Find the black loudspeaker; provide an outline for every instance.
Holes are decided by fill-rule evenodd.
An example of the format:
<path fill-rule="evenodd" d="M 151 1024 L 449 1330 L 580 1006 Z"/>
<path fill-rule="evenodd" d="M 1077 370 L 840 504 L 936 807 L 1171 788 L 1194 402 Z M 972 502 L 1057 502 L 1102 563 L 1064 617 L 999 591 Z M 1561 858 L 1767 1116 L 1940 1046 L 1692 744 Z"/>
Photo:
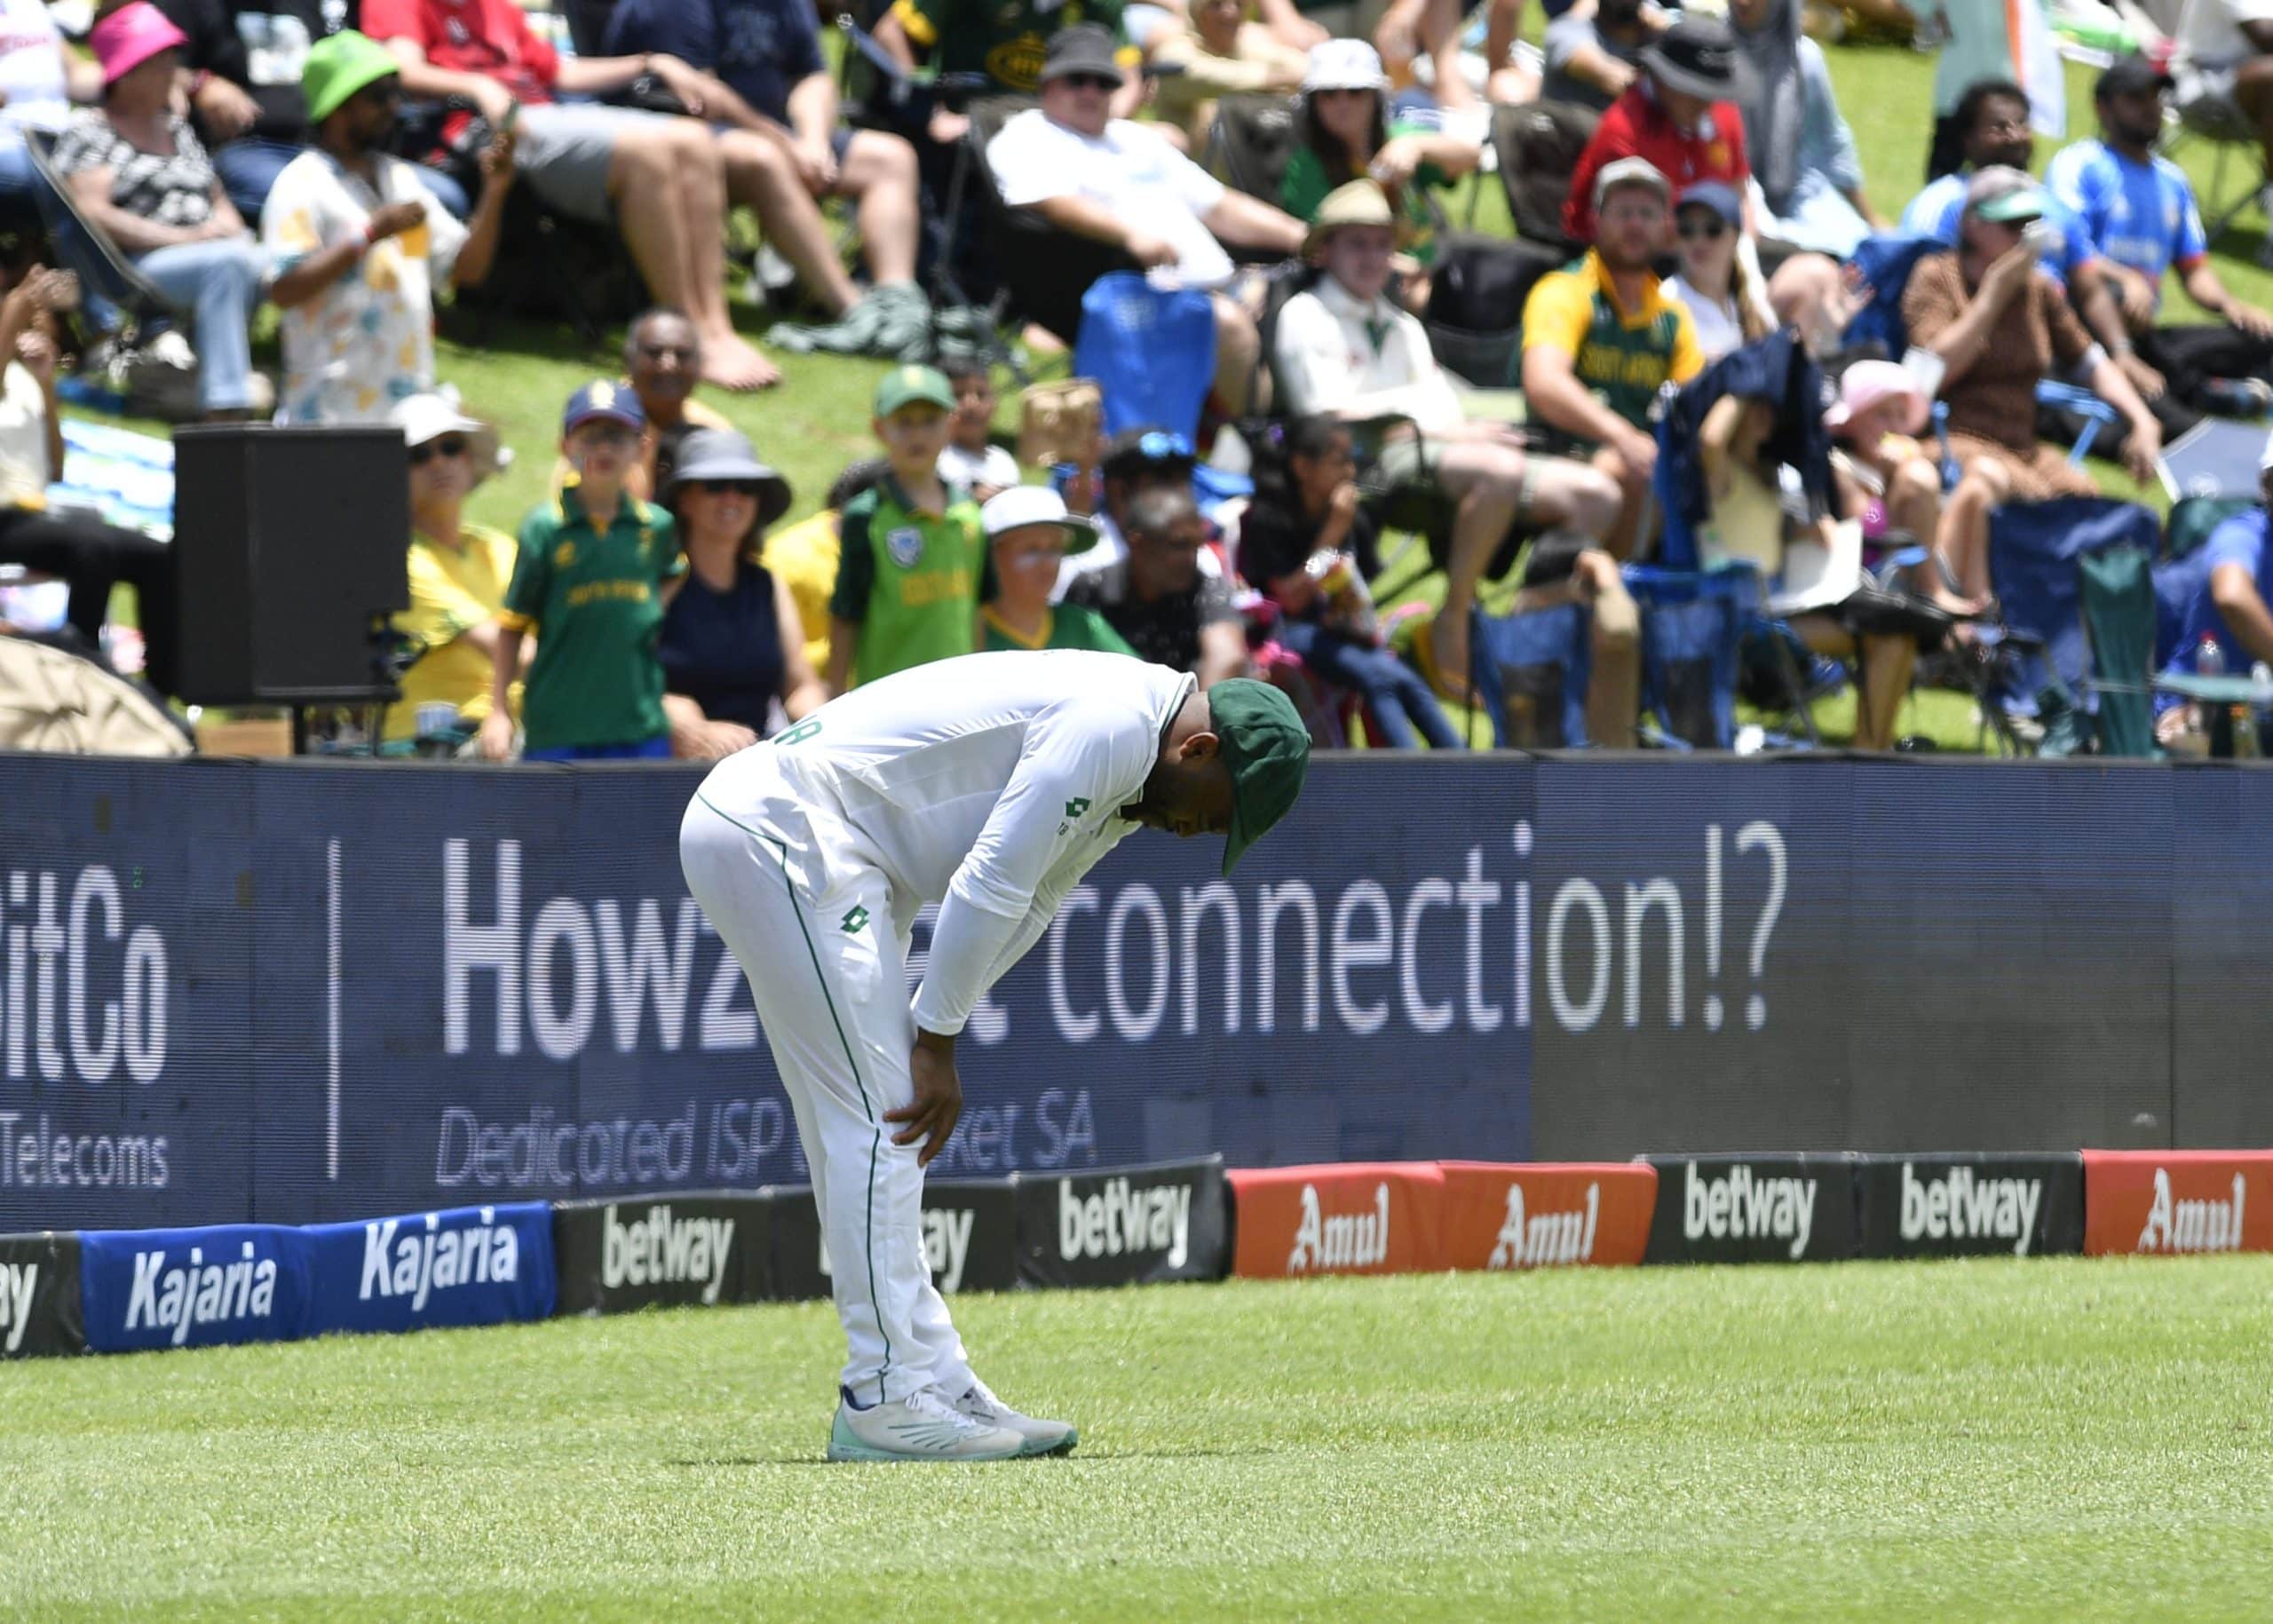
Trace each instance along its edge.
<path fill-rule="evenodd" d="M 405 442 L 393 426 L 311 427 L 230 424 L 185 428 L 175 432 L 176 517 L 174 543 L 179 567 L 178 698 L 195 704 L 349 704 L 391 700 L 398 692 L 384 669 L 380 618 L 408 607 L 407 554 L 410 529 Z"/>

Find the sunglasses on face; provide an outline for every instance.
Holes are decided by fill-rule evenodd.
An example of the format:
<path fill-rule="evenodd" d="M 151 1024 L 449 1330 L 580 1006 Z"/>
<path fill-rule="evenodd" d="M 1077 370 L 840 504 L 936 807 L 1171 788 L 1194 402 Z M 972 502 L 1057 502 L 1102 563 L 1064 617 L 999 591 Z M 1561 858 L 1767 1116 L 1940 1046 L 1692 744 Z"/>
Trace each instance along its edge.
<path fill-rule="evenodd" d="M 761 484 L 753 480 L 699 480 L 692 482 L 693 488 L 713 497 L 733 495 L 756 499 L 761 492 Z"/>
<path fill-rule="evenodd" d="M 638 432 L 622 423 L 609 423 L 596 426 L 581 426 L 577 436 L 589 444 L 609 446 L 627 446 L 637 442 L 639 438 Z"/>
<path fill-rule="evenodd" d="M 441 437 L 410 448 L 408 455 L 409 463 L 413 467 L 424 466 L 438 456 L 450 460 L 464 456 L 468 448 L 468 440 L 462 436 L 450 435 Z"/>
<path fill-rule="evenodd" d="M 1681 221 L 1677 228 L 1679 236 L 1683 240 L 1694 240 L 1716 241 L 1726 234 L 1729 228 L 1727 223 L 1717 217 L 1701 219 L 1692 218 Z"/>
<path fill-rule="evenodd" d="M 1076 91 L 1086 90 L 1109 92 L 1118 89 L 1120 82 L 1113 77 L 1097 74 L 1073 73 L 1062 75 L 1063 83 Z"/>

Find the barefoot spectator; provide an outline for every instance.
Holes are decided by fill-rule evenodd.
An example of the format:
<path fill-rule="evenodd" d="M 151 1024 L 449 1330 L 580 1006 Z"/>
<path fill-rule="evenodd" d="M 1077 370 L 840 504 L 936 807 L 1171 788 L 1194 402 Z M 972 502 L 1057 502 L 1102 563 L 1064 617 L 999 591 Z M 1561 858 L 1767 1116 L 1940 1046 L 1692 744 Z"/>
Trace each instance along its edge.
<path fill-rule="evenodd" d="M 83 213 L 109 234 L 167 298 L 193 312 L 200 403 L 209 417 L 249 416 L 265 386 L 256 384 L 249 354 L 249 321 L 269 265 L 227 197 L 201 143 L 171 104 L 174 75 L 183 36 L 148 0 L 131 0 L 98 22 L 90 39 L 105 79 L 103 107 L 75 116 L 57 142 L 53 161 Z"/>
<path fill-rule="evenodd" d="M 559 94 L 593 96 L 618 91 L 650 71 L 692 108 L 702 106 L 709 80 L 673 57 L 563 58 L 533 32 L 514 0 L 366 0 L 363 29 L 388 45 L 401 63 L 403 88 L 413 97 L 469 102 L 493 128 L 511 125 L 518 168 L 546 205 L 574 218 L 616 226 L 649 289 L 660 300 L 688 312 L 703 343 L 705 377 L 730 390 L 758 389 L 779 382 L 779 372 L 732 327 L 724 289 L 726 176 L 718 143 L 701 120 L 556 99 Z M 461 110 L 444 123 L 445 139 L 457 140 L 474 115 Z"/>
<path fill-rule="evenodd" d="M 504 533 L 464 520 L 462 511 L 468 495 L 495 469 L 498 444 L 495 432 L 432 393 L 397 401 L 388 419 L 401 428 L 406 442 L 413 531 L 407 559 L 411 609 L 394 617 L 395 628 L 423 643 L 424 651 L 401 677 L 402 700 L 387 710 L 384 737 L 391 741 L 410 740 L 418 733 L 417 713 L 429 705 L 447 704 L 462 727 L 479 731 L 492 711 L 494 674 L 517 543 Z M 516 715 L 534 643 L 523 637 L 508 695 L 507 724 Z"/>
<path fill-rule="evenodd" d="M 790 590 L 759 562 L 764 531 L 791 503 L 791 487 L 778 471 L 759 461 L 746 438 L 733 431 L 701 430 L 688 435 L 662 494 L 677 524 L 689 569 L 663 588 L 666 604 L 659 646 L 667 688 L 663 700 L 675 757 L 716 759 L 771 735 L 780 720 L 796 721 L 824 702 L 828 695 L 806 658 L 803 626 Z"/>
<path fill-rule="evenodd" d="M 384 420 L 401 401 L 435 390 L 432 285 L 438 277 L 456 287 L 479 283 L 490 268 L 513 172 L 512 135 L 501 130 L 482 154 L 482 191 L 470 223 L 461 226 L 406 162 L 384 150 L 400 107 L 400 69 L 391 51 L 352 30 L 329 36 L 308 53 L 305 101 L 318 144 L 287 164 L 270 190 L 263 220 L 263 240 L 278 270 L 271 297 L 283 313 L 284 381 L 276 419 L 285 424 L 364 423 Z"/>

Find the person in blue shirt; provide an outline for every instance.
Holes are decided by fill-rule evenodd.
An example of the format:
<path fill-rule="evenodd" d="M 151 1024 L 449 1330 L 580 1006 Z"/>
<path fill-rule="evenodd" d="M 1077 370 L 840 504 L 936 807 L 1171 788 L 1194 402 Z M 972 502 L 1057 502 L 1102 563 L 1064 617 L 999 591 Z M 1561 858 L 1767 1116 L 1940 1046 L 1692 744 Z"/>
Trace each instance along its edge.
<path fill-rule="evenodd" d="M 1971 175 L 1998 165 L 2028 173 L 2034 161 L 2034 137 L 2027 93 L 2014 81 L 1992 78 L 1972 85 L 1959 100 L 1952 116 L 1962 138 L 1963 167 L 1931 181 L 1905 209 L 1898 226 L 1902 235 L 1927 237 L 1955 248 Z M 2165 379 L 2137 353 L 2087 231 L 2071 210 L 2047 194 L 2044 218 L 2057 232 L 2039 257 L 2043 269 L 2070 293 L 2070 300 L 2088 330 L 2102 344 L 2150 407 L 2165 394 Z"/>
<path fill-rule="evenodd" d="M 2126 323 L 2142 355 L 2164 374 L 2175 406 L 2157 410 L 2169 433 L 2217 407 L 2265 408 L 2266 393 L 2253 402 L 2235 392 L 2229 380 L 2273 378 L 2273 316 L 2229 293 L 2210 263 L 2206 234 L 2193 190 L 2181 169 L 2154 150 L 2164 131 L 2165 99 L 2174 82 L 2167 73 L 2136 56 L 2117 59 L 2100 77 L 2095 97 L 2102 138 L 2077 143 L 2054 155 L 2046 175 L 2047 187 L 2080 221 L 2115 288 Z M 2219 321 L 2204 326 L 2157 325 L 2165 277 L 2174 267 L 2188 297 Z"/>
<path fill-rule="evenodd" d="M 854 202 L 862 247 L 875 289 L 891 289 L 878 315 L 903 316 L 904 293 L 914 291 L 920 226 L 917 157 L 908 141 L 883 131 L 852 130 L 840 120 L 836 85 L 821 50 L 814 7 L 807 0 L 618 0 L 607 20 L 603 49 L 611 53 L 674 56 L 717 76 L 748 107 L 716 110 L 737 124 L 745 123 L 782 160 L 805 194 L 799 208 L 778 201 L 781 220 L 762 218 L 769 239 L 783 239 L 783 251 L 826 310 L 841 317 L 859 302 L 819 216 L 806 201 L 843 195 Z"/>
<path fill-rule="evenodd" d="M 2165 669 L 2175 672 L 2194 672 L 2205 638 L 2216 639 L 2227 674 L 2244 674 L 2257 661 L 2273 662 L 2273 546 L 2269 546 L 2269 503 L 2273 503 L 2273 439 L 2261 459 L 2260 504 L 2221 522 L 2203 548 L 2198 585 L 2189 604 L 2178 645 Z"/>

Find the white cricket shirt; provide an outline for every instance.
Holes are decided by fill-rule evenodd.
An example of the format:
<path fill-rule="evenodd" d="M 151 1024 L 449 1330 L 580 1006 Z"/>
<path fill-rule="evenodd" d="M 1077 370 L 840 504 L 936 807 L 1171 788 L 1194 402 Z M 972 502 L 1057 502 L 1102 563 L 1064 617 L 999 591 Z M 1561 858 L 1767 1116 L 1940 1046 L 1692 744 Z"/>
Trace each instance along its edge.
<path fill-rule="evenodd" d="M 1118 814 L 1142 794 L 1166 727 L 1197 685 L 1193 676 L 1111 653 L 1045 651 L 976 654 L 925 664 L 863 685 L 828 704 L 773 741 L 726 758 L 704 782 L 701 796 L 730 818 L 751 813 L 787 780 L 843 830 L 899 896 L 939 904 L 924 978 L 914 1003 L 918 1026 L 940 1034 L 959 1034 L 981 994 L 1040 938 L 1072 886 L 1136 825 Z"/>

